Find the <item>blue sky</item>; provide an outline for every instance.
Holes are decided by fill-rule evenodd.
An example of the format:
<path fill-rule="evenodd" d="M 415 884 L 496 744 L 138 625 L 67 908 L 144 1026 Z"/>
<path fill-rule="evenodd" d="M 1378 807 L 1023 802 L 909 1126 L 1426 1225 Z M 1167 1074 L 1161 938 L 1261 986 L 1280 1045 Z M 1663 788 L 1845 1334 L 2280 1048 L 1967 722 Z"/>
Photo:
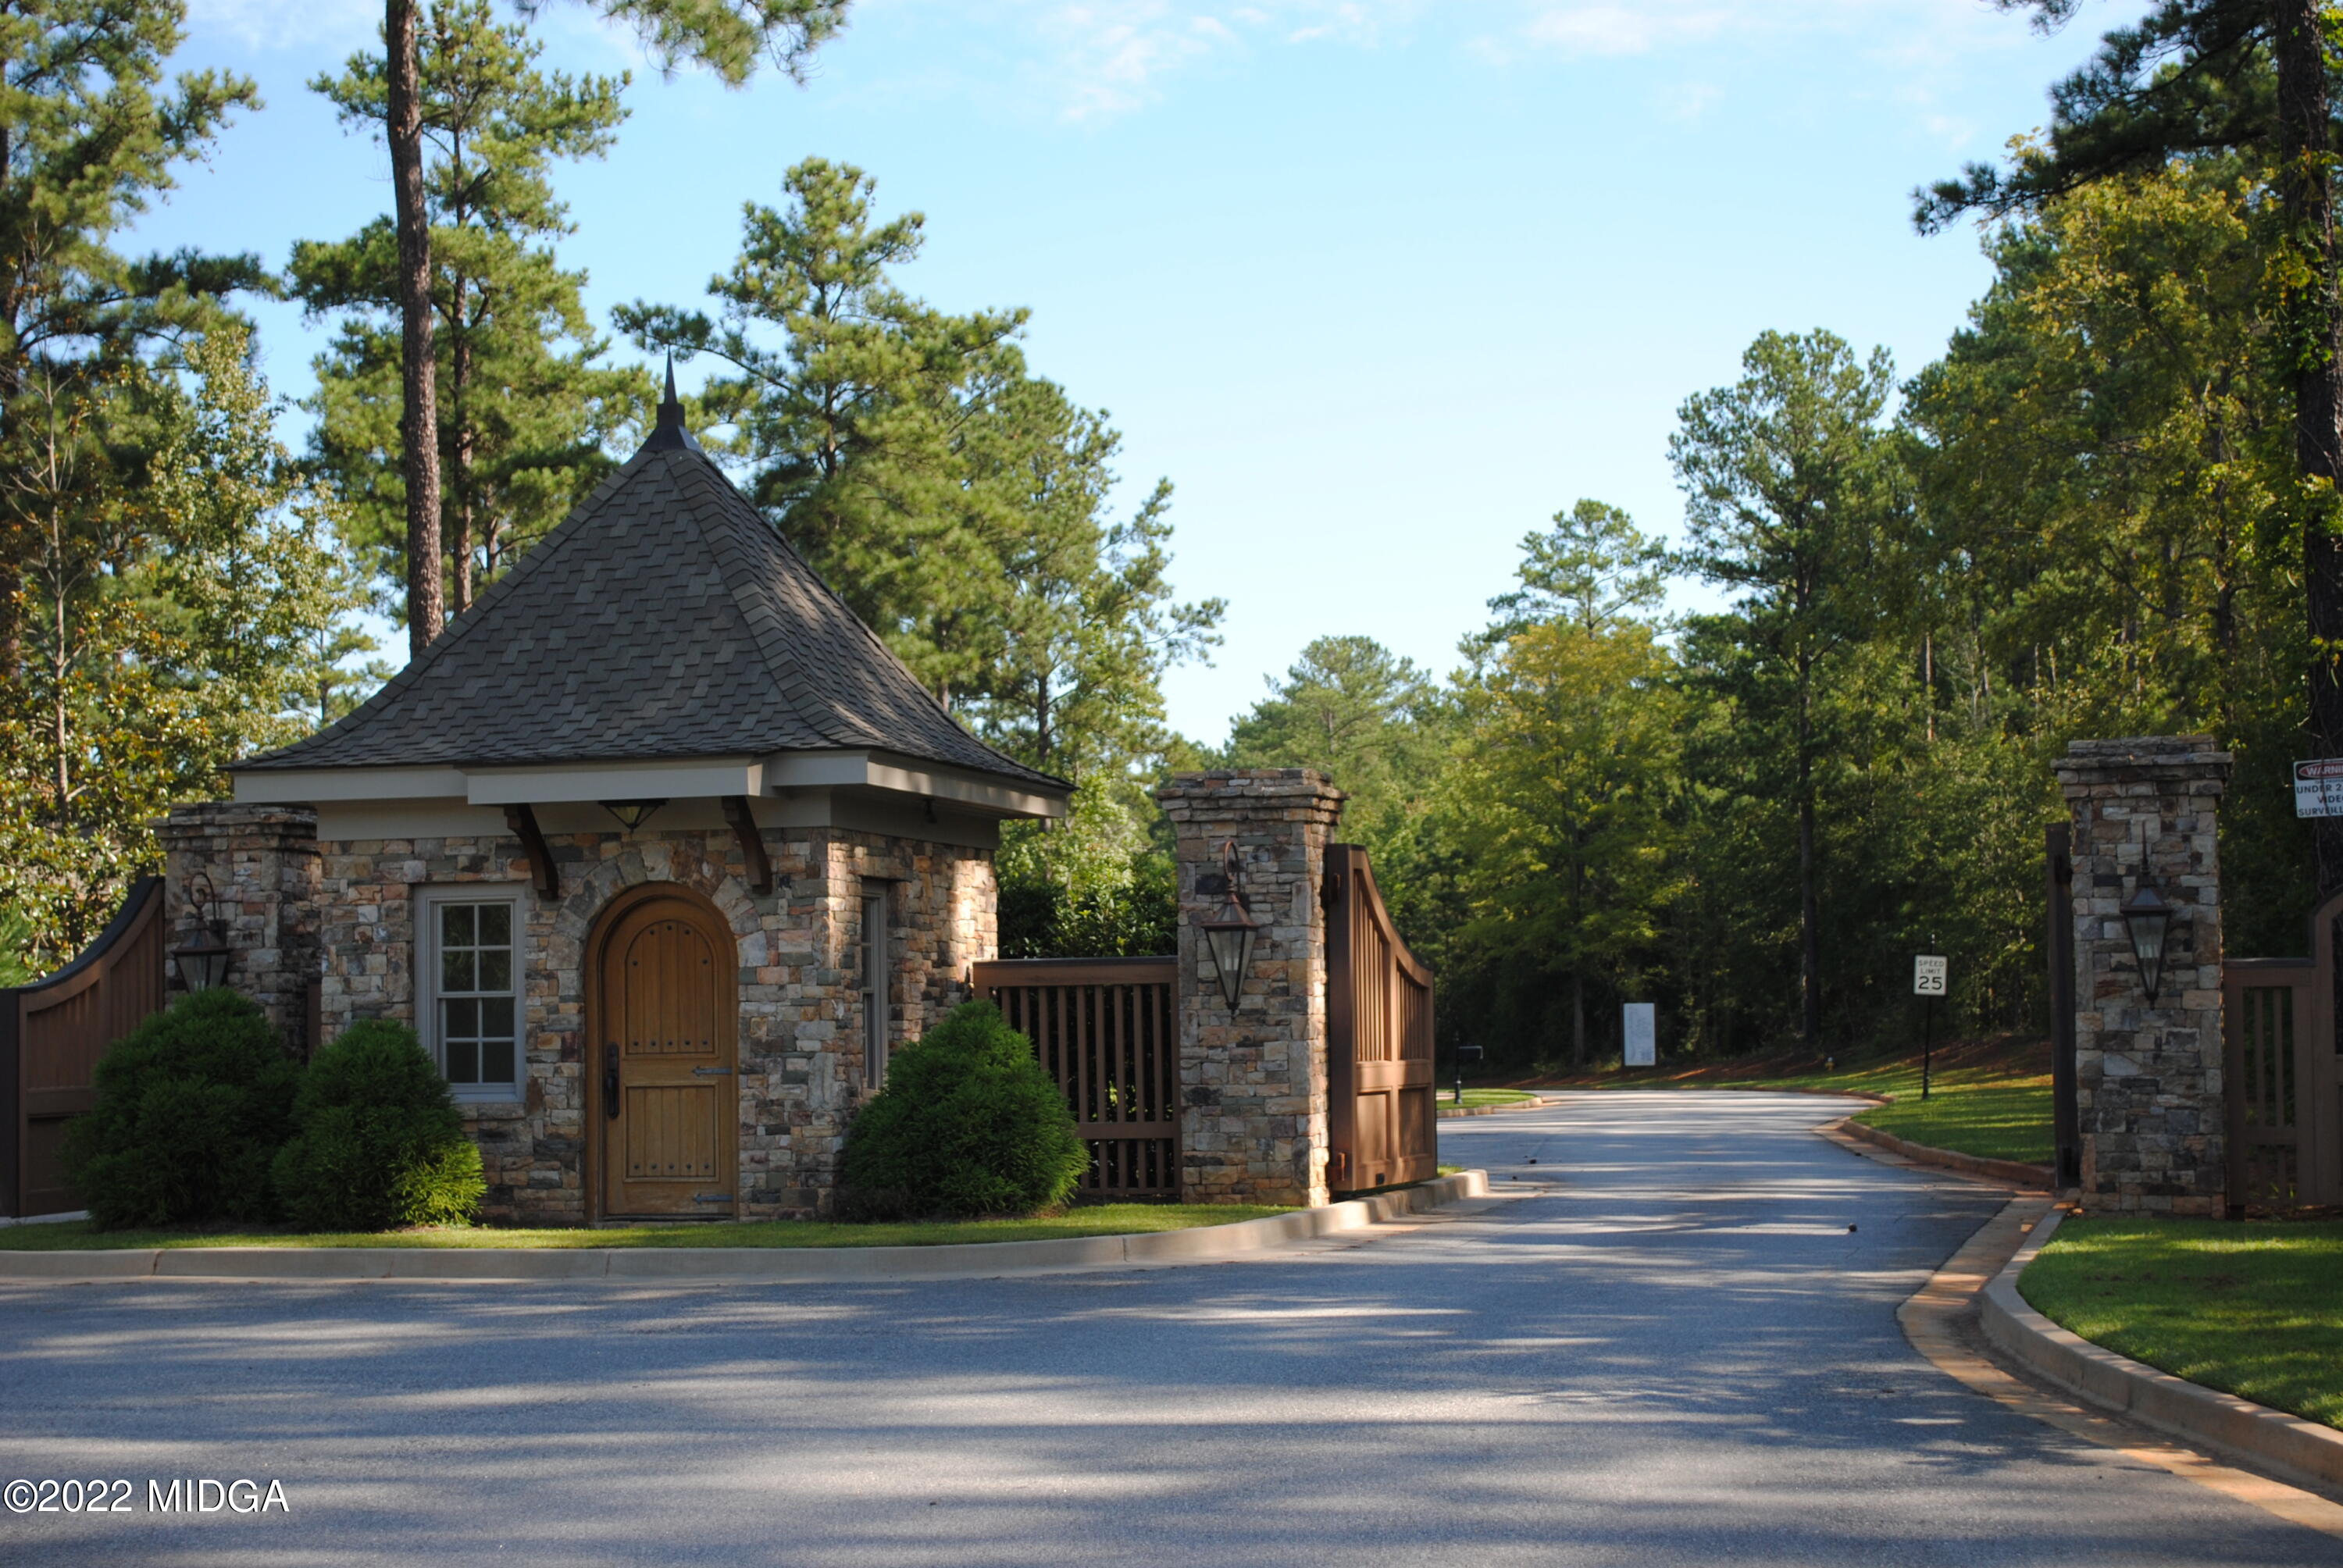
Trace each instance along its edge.
<path fill-rule="evenodd" d="M 1168 689 L 1173 723 L 1213 741 L 1315 635 L 1363 632 L 1439 672 L 1510 578 L 1519 538 L 1582 495 L 1605 498 L 1672 535 L 1681 517 L 1664 448 L 1684 397 L 1727 380 L 1758 331 L 1827 327 L 1863 347 L 1884 343 L 1906 374 L 1936 355 L 1988 276 L 1971 232 L 1922 240 L 1909 226 L 1909 191 L 2043 122 L 2046 87 L 2128 9 L 2091 5 L 2068 32 L 2045 39 L 1984 0 L 1267 0 L 1242 5 L 1146 0 L 861 0 L 803 89 L 769 73 L 744 91 L 658 71 L 586 5 L 549 0 L 534 25 L 552 65 L 637 75 L 617 153 L 560 177 L 578 230 L 560 254 L 590 272 L 593 309 L 636 297 L 690 304 L 736 250 L 741 202 L 776 200 L 781 171 L 812 153 L 860 165 L 877 178 L 881 210 L 926 213 L 928 249 L 900 281 L 939 307 L 1030 307 L 1030 360 L 1122 429 L 1127 505 L 1162 475 L 1174 480 L 1178 588 L 1231 604 L 1214 667 L 1175 671 Z M 341 236 L 389 206 L 382 150 L 341 132 L 306 81 L 372 41 L 381 8 L 352 0 L 193 0 L 181 66 L 222 66 L 256 77 L 266 98 L 139 227 L 144 244 L 255 250 L 281 266 L 296 238 Z M 300 396 L 327 328 L 271 307 L 259 313 L 275 388 Z"/>

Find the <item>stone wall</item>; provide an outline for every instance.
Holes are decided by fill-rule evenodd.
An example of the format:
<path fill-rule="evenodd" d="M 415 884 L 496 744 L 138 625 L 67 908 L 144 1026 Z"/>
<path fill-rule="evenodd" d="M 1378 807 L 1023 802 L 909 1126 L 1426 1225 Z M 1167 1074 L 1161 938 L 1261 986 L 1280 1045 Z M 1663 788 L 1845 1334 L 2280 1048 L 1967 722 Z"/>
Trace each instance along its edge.
<path fill-rule="evenodd" d="M 298 1053 L 318 1043 L 307 1039 L 309 983 L 318 973 L 317 900 L 320 869 L 317 814 L 307 807 L 216 803 L 173 808 L 155 827 L 165 855 L 166 946 L 176 948 L 197 940 L 199 930 L 215 919 L 223 926 L 234 956 L 227 983 L 257 1001 Z M 196 908 L 201 892 L 194 879 L 200 869 L 216 897 Z M 175 996 L 185 989 L 175 968 L 166 969 L 166 990 Z"/>
<path fill-rule="evenodd" d="M 2220 1216 L 2226 1203 L 2218 807 L 2232 761 L 2207 736 L 2074 742 L 2056 769 L 2071 811 L 2076 977 L 2076 1067 L 2082 1151 L 2082 1201 L 2085 1212 Z M 2157 1005 L 2147 1003 L 2121 910 L 2146 874 L 2176 909 L 2167 934 L 2162 981 Z"/>
<path fill-rule="evenodd" d="M 739 956 L 739 1216 L 812 1215 L 825 1208 L 845 1127 L 863 1098 L 862 1039 L 851 952 L 864 879 L 890 882 L 893 1040 L 911 1040 L 964 997 L 967 966 L 996 953 L 991 851 L 833 829 L 765 829 L 763 836 L 776 881 L 770 897 L 751 896 L 741 849 L 730 830 L 661 830 L 655 823 L 638 830 L 547 835 L 560 875 L 559 898 L 548 901 L 528 888 L 529 866 L 518 839 L 502 835 L 327 841 L 318 846 L 315 899 L 324 1038 L 363 1018 L 415 1021 L 413 891 L 420 887 L 492 883 L 521 888 L 528 969 L 522 1099 L 465 1105 L 488 1172 L 490 1219 L 567 1224 L 588 1219 L 585 1161 L 585 959 L 596 916 L 619 890 L 646 883 L 672 882 L 706 895 L 730 926 Z M 185 809 L 198 814 L 253 809 L 214 806 Z"/>
<path fill-rule="evenodd" d="M 1344 798 L 1322 775 L 1308 769 L 1236 769 L 1176 775 L 1156 792 L 1175 830 L 1180 889 L 1178 1016 L 1183 1199 L 1190 1201 L 1319 1205 L 1327 1202 L 1326 934 L 1320 890 L 1324 854 Z M 1229 1009 L 1197 921 L 1221 907 L 1222 844 L 1236 844 L 1244 900 L 1261 928 L 1238 1007 Z"/>

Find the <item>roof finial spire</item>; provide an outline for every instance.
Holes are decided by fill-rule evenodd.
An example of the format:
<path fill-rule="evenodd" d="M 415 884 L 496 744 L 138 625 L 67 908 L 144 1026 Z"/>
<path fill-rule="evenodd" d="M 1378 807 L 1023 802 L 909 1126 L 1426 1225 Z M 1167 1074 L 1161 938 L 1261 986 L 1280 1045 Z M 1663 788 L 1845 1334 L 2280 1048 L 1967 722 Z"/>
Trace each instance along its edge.
<path fill-rule="evenodd" d="M 673 358 L 671 350 L 666 357 L 664 396 L 658 407 L 654 431 L 646 445 L 646 449 L 699 449 L 699 445 L 685 425 L 683 408 L 677 393 L 673 370 Z"/>

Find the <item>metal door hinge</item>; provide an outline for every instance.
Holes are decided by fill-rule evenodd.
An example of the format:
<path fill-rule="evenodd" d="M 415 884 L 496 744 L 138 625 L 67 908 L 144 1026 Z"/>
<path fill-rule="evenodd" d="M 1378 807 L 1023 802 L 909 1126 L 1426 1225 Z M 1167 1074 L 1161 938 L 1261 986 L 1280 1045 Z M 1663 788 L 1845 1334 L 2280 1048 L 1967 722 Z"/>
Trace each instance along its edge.
<path fill-rule="evenodd" d="M 699 1193 L 693 1195 L 693 1201 L 703 1203 L 732 1203 L 735 1200 L 731 1194 L 722 1193 Z"/>
<path fill-rule="evenodd" d="M 705 1076 L 729 1076 L 732 1074 L 733 1069 L 727 1067 L 700 1066 L 693 1070 L 695 1075 Z"/>

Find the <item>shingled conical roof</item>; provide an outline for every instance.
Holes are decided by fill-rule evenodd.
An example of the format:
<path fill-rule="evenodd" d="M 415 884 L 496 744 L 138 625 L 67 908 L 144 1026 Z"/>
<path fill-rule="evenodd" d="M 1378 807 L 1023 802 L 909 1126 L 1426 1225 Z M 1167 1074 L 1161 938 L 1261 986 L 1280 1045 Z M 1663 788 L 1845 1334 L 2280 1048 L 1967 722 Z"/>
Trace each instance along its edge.
<path fill-rule="evenodd" d="M 236 763 L 236 770 L 390 766 L 498 766 L 873 749 L 1063 789 L 1065 783 L 1018 763 L 969 735 L 735 488 L 685 430 L 671 380 L 652 438 L 378 693 L 337 723 L 300 742 Z"/>

